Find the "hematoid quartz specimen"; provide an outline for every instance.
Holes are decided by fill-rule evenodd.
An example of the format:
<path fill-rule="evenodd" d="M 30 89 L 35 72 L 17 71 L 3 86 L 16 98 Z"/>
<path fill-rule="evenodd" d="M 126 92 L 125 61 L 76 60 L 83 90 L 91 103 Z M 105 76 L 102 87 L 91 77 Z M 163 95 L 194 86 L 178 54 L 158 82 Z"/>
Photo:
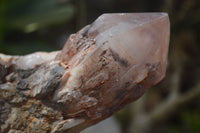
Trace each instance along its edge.
<path fill-rule="evenodd" d="M 146 89 L 158 83 L 165 76 L 169 42 L 170 30 L 169 19 L 167 13 L 121 13 L 117 14 L 104 14 L 91 24 L 85 27 L 77 33 L 70 36 L 65 45 L 62 51 L 50 52 L 52 53 L 39 52 L 23 56 L 11 56 L 0 54 L 0 133 L 16 132 L 18 133 L 33 132 L 38 133 L 49 132 L 53 133 L 78 132 L 110 116 L 128 104 L 134 101 L 144 94 Z"/>

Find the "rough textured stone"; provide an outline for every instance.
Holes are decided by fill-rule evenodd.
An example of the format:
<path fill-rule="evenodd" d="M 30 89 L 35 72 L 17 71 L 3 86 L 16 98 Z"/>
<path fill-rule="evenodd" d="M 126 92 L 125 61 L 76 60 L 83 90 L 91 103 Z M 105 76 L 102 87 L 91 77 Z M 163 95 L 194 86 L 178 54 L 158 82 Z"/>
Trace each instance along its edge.
<path fill-rule="evenodd" d="M 0 101 L 1 105 L 0 110 L 0 125 L 2 133 L 11 132 L 50 132 L 54 133 L 67 132 L 77 132 L 108 117 L 129 103 L 137 99 L 145 93 L 146 89 L 159 82 L 165 75 L 169 41 L 169 21 L 167 13 L 129 13 L 127 14 L 105 14 L 101 16 L 93 23 L 87 26 L 77 33 L 70 36 L 62 51 L 47 53 L 41 52 L 23 56 L 9 56 L 0 54 Z"/>

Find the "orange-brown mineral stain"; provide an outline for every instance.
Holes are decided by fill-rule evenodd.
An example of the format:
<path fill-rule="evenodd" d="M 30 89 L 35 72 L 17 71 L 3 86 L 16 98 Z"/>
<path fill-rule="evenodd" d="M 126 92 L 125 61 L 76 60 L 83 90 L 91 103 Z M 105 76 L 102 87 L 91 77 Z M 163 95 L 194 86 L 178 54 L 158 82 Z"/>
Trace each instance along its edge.
<path fill-rule="evenodd" d="M 106 81 L 101 81 L 101 84 L 104 84 L 105 82 Z"/>
<path fill-rule="evenodd" d="M 72 58 L 75 54 L 71 49 L 68 53 L 69 58 Z"/>
<path fill-rule="evenodd" d="M 106 81 L 102 81 L 98 83 L 94 86 L 96 87 L 100 87 L 99 86 L 104 84 L 105 82 Z"/>
<path fill-rule="evenodd" d="M 87 53 L 91 53 L 93 51 L 95 51 L 93 50 L 97 47 L 95 46 L 91 47 L 87 50 Z"/>
<path fill-rule="evenodd" d="M 66 69 L 70 68 L 68 67 L 70 66 L 64 63 L 65 62 L 61 62 L 58 64 Z"/>

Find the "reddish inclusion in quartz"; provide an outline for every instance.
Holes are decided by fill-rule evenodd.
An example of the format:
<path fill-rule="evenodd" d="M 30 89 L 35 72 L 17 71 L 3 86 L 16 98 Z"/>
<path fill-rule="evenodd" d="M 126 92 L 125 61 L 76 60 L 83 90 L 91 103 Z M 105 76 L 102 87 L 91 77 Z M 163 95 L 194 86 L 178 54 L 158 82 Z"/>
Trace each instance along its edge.
<path fill-rule="evenodd" d="M 98 18 L 95 22 L 87 26 L 76 34 L 71 35 L 61 53 L 56 58 L 60 60 L 68 67 L 67 78 L 67 83 L 62 88 L 59 93 L 55 94 L 54 99 L 59 100 L 66 104 L 70 101 L 74 101 L 73 107 L 68 107 L 69 114 L 73 114 L 79 112 L 86 111 L 87 115 L 89 116 L 103 117 L 107 117 L 120 108 L 142 96 L 146 89 L 159 82 L 165 75 L 168 51 L 169 39 L 170 32 L 169 29 L 170 25 L 167 13 L 127 13 L 125 14 L 104 14 Z M 74 93 L 79 94 L 78 97 L 74 96 L 70 98 L 65 96 Z"/>

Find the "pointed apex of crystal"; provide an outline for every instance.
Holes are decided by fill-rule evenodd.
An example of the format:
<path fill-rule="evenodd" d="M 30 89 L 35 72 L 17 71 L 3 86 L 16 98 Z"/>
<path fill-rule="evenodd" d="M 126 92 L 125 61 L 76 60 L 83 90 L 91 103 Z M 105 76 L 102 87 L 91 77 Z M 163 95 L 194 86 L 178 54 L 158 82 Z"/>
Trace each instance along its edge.
<path fill-rule="evenodd" d="M 130 71 L 135 71 L 135 67 L 140 64 L 141 66 L 146 64 L 158 64 L 161 66 L 160 78 L 161 79 L 156 81 L 158 82 L 164 77 L 166 69 L 168 50 L 170 31 L 170 25 L 168 15 L 167 13 L 115 13 L 111 14 L 104 14 L 97 18 L 95 22 L 91 24 L 90 28 L 88 30 L 88 35 L 95 38 L 98 45 L 106 43 L 108 47 L 118 54 L 119 57 L 126 59 L 129 64 L 133 66 L 133 68 L 130 67 L 129 72 L 125 74 L 121 77 L 126 77 L 126 74 L 130 79 L 130 75 L 135 72 Z"/>
<path fill-rule="evenodd" d="M 96 31 L 100 32 L 104 32 L 106 29 L 106 31 L 111 28 L 113 29 L 115 28 L 122 31 L 130 28 L 134 28 L 144 26 L 142 25 L 147 24 L 149 23 L 159 21 L 157 20 L 165 18 L 168 19 L 168 14 L 166 13 L 113 13 L 109 14 L 104 14 L 98 17 L 94 23 L 92 23 L 92 26 L 89 31 L 90 31 L 90 33 L 96 32 Z"/>

